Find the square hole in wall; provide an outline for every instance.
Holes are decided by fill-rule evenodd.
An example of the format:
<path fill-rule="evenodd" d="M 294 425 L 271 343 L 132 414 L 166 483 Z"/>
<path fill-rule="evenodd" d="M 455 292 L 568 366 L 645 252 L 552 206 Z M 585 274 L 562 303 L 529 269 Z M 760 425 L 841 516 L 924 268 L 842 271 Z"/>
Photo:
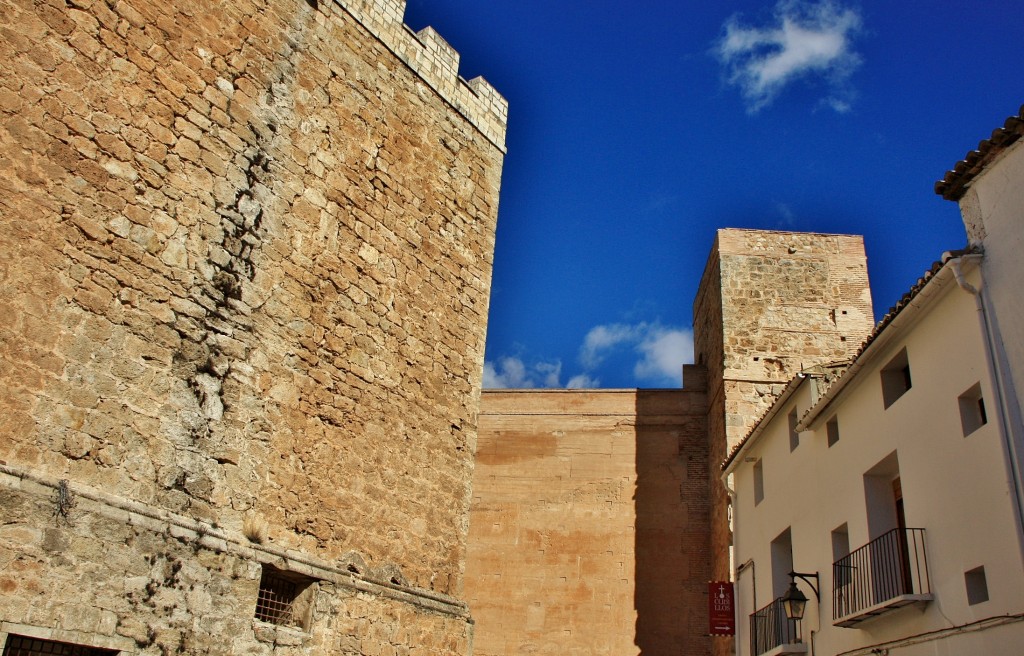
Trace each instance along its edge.
<path fill-rule="evenodd" d="M 958 397 L 958 401 L 962 426 L 963 435 L 966 437 L 987 423 L 987 414 L 981 390 L 980 383 L 975 383 L 972 387 Z"/>
<path fill-rule="evenodd" d="M 904 347 L 881 371 L 881 377 L 884 407 L 888 408 L 912 387 L 910 368 L 906 350 Z"/>
<path fill-rule="evenodd" d="M 982 566 L 965 572 L 965 581 L 968 601 L 969 605 L 973 605 L 985 602 L 989 600 L 989 596 L 986 577 L 984 567 Z"/>
<path fill-rule="evenodd" d="M 832 417 L 826 424 L 827 443 L 830 448 L 839 441 L 839 430 L 837 417 Z"/>
<path fill-rule="evenodd" d="M 316 588 L 316 579 L 263 564 L 262 571 L 254 617 L 259 620 L 281 626 L 287 626 L 304 630 L 308 628 L 312 607 L 312 602 Z"/>

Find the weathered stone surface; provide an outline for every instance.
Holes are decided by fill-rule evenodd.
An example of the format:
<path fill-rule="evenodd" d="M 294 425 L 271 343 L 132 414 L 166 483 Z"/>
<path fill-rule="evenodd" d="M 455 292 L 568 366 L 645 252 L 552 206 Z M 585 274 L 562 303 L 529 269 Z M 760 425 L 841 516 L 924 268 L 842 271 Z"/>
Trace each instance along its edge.
<path fill-rule="evenodd" d="M 527 653 L 568 655 L 703 654 L 709 650 L 706 613 L 709 569 L 707 463 L 704 391 L 698 389 L 671 391 L 487 391 L 483 396 L 471 518 L 466 594 L 476 621 L 475 654 L 486 656 Z"/>
<path fill-rule="evenodd" d="M 422 45 L 400 24 L 404 2 L 208 1 L 0 0 L 0 374 L 0 462 L 48 479 L 65 479 L 240 535 L 248 511 L 267 518 L 266 542 L 329 564 L 357 551 L 372 569 L 391 568 L 409 588 L 461 595 L 472 461 L 503 145 L 504 101 L 480 80 L 471 89 L 450 70 L 419 74 L 441 53 L 434 39 Z M 85 619 L 73 630 L 129 638 L 148 654 L 179 642 L 187 653 L 260 653 L 252 627 L 252 562 L 239 582 L 225 582 L 218 569 L 243 567 L 201 547 L 190 555 L 153 531 L 111 533 L 112 547 L 89 537 L 85 517 L 74 519 L 73 559 L 27 557 L 15 584 L 39 589 L 0 598 L 0 620 L 36 626 L 58 621 L 68 607 L 101 608 L 118 616 Z M 402 634 L 386 627 L 424 611 L 389 609 L 398 602 L 352 593 L 337 617 L 349 617 L 353 646 L 319 635 L 282 653 L 464 653 L 470 628 L 457 613 Z M 167 584 L 144 601 L 125 601 L 122 581 L 151 575 L 142 557 L 157 553 L 176 558 L 191 578 L 184 587 Z M 199 592 L 215 582 L 233 595 L 214 613 Z M 53 523 L 52 511 L 42 508 L 18 523 L 36 529 Z M 112 590 L 95 590 L 86 574 L 95 572 Z M 39 543 L 38 552 L 62 543 L 52 538 Z M 9 543 L 2 555 L 30 553 Z M 108 547 L 116 563 L 99 562 Z M 141 626 L 163 626 L 151 638 Z"/>
<path fill-rule="evenodd" d="M 53 505 L 32 483 L 12 484 L 11 476 L 0 479 L 0 501 L 5 509 L 4 528 L 0 532 L 0 551 L 15 555 L 0 577 L 6 628 L 16 634 L 18 626 L 44 627 L 53 639 L 108 647 L 133 653 L 242 654 L 466 654 L 469 643 L 465 613 L 437 612 L 442 606 L 427 598 L 403 599 L 376 585 L 354 585 L 350 574 L 300 566 L 293 567 L 316 578 L 308 625 L 300 628 L 282 627 L 252 618 L 261 574 L 260 562 L 280 565 L 288 562 L 267 552 L 254 552 L 241 545 L 132 512 L 115 511 L 108 505 L 77 497 L 72 515 L 41 530 L 36 527 L 40 516 L 53 515 Z"/>

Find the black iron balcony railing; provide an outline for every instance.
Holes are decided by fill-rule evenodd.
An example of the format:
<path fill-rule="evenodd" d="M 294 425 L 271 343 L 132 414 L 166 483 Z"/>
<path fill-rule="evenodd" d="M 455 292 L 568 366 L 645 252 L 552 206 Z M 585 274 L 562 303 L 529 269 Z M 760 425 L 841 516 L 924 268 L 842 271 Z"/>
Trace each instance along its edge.
<path fill-rule="evenodd" d="M 787 618 L 780 597 L 774 600 L 766 606 L 750 615 L 750 629 L 751 653 L 755 656 L 765 653 L 781 645 L 801 643 L 801 622 L 797 620 L 791 620 Z"/>
<path fill-rule="evenodd" d="M 833 563 L 833 620 L 837 626 L 851 626 L 893 608 L 930 598 L 931 593 L 924 539 L 924 529 L 893 529 Z"/>

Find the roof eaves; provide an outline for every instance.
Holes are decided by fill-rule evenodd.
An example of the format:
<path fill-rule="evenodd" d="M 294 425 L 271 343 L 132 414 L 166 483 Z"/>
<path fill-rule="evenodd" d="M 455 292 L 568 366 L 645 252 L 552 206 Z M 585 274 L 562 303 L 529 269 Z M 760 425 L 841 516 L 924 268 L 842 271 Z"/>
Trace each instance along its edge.
<path fill-rule="evenodd" d="M 751 429 L 736 445 L 721 465 L 721 471 L 728 473 L 730 466 L 747 447 L 752 445 L 763 431 L 763 427 L 776 415 L 781 408 L 795 392 L 808 376 L 799 374 L 789 381 L 770 406 L 756 421 Z"/>
<path fill-rule="evenodd" d="M 953 169 L 947 172 L 943 178 L 935 183 L 935 193 L 948 200 L 958 201 L 963 197 L 971 183 L 979 175 L 1004 151 L 1024 135 L 1024 105 L 1022 105 L 1017 115 L 1006 118 L 1004 126 L 993 131 L 990 138 L 980 142 L 977 149 L 968 153 Z"/>
<path fill-rule="evenodd" d="M 817 401 L 800 419 L 797 426 L 798 430 L 807 430 L 831 403 L 864 364 L 874 347 L 884 343 L 885 331 L 891 327 L 906 309 L 912 305 L 924 291 L 927 286 L 953 261 L 966 257 L 979 258 L 983 253 L 981 246 L 973 245 L 963 249 L 944 252 L 939 260 L 935 261 L 931 266 L 885 315 L 877 324 L 855 354 L 849 367 L 839 376 L 832 383 L 822 394 Z"/>

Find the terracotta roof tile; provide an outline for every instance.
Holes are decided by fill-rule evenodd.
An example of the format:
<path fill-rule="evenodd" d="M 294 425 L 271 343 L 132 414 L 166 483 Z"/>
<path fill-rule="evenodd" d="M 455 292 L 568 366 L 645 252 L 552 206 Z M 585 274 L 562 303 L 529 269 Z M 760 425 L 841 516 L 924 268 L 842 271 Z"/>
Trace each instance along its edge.
<path fill-rule="evenodd" d="M 828 386 L 819 390 L 823 396 L 829 388 L 844 376 L 850 365 L 858 360 L 883 331 L 889 326 L 899 313 L 913 301 L 935 275 L 951 260 L 967 255 L 982 254 L 982 249 L 977 246 L 969 246 L 968 248 L 944 252 L 939 260 L 935 261 L 931 266 L 899 300 L 893 305 L 876 325 L 850 361 L 834 364 L 836 368 L 841 368 L 837 375 L 824 377 Z M 768 409 L 761 415 L 747 434 L 735 445 L 721 465 L 723 471 L 729 466 L 739 452 L 746 444 L 762 422 L 773 410 L 785 393 L 795 387 L 794 383 L 802 377 L 798 375 L 791 380 Z"/>
<path fill-rule="evenodd" d="M 1024 106 L 1020 107 L 1017 115 L 1008 117 L 1002 128 L 995 129 L 990 138 L 979 143 L 977 150 L 972 151 L 940 180 L 935 183 L 935 192 L 947 200 L 958 201 L 965 193 L 970 183 L 1002 152 L 1024 135 Z"/>
<path fill-rule="evenodd" d="M 966 248 L 944 252 L 939 260 L 934 261 L 930 267 L 915 283 L 887 312 L 877 324 L 855 354 L 853 360 L 859 358 L 868 347 L 878 336 L 895 318 L 921 291 L 936 274 L 951 260 L 967 255 L 982 254 L 981 246 L 969 246 Z"/>

